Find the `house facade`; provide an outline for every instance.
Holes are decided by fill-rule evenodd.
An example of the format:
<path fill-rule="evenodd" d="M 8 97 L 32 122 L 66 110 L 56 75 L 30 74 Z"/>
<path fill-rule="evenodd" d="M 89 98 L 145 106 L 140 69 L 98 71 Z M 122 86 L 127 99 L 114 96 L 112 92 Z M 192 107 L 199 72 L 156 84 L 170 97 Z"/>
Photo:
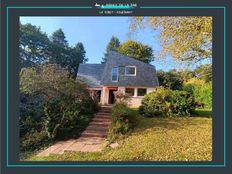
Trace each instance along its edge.
<path fill-rule="evenodd" d="M 78 69 L 77 78 L 87 84 L 91 94 L 98 98 L 100 103 L 104 105 L 114 104 L 115 100 L 114 92 L 119 91 L 127 94 L 130 96 L 129 105 L 132 107 L 136 107 L 140 106 L 143 96 L 148 93 L 154 91 L 155 87 L 159 85 L 158 79 L 156 73 L 155 67 L 152 65 L 144 63 L 140 61 L 120 54 L 116 52 L 112 51 L 108 57 L 106 63 L 102 64 L 80 64 Z"/>

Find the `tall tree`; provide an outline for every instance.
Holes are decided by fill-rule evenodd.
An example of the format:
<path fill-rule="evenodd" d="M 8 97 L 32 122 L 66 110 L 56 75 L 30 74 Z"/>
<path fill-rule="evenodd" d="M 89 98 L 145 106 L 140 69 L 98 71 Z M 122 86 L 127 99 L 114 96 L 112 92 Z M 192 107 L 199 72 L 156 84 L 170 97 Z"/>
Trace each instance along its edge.
<path fill-rule="evenodd" d="M 105 63 L 109 54 L 110 51 L 117 51 L 118 47 L 120 46 L 120 42 L 118 38 L 113 36 L 112 36 L 106 48 L 106 51 L 103 58 L 102 59 L 102 63 Z"/>
<path fill-rule="evenodd" d="M 46 34 L 41 31 L 40 27 L 35 26 L 28 23 L 29 24 L 21 24 L 20 22 L 19 33 L 19 43 L 20 63 L 21 67 L 26 67 L 34 65 L 44 63 L 42 62 L 46 61 L 49 56 L 49 51 L 48 53 L 50 42 Z"/>
<path fill-rule="evenodd" d="M 67 64 L 69 57 L 70 52 L 69 51 L 68 43 L 65 36 L 64 31 L 63 33 L 62 29 L 58 29 L 53 33 L 51 37 L 51 41 L 50 54 L 51 54 L 50 59 L 50 63 L 55 63 L 61 65 L 63 67 L 67 66 Z"/>
<path fill-rule="evenodd" d="M 80 63 L 85 63 L 88 59 L 86 57 L 86 52 L 84 46 L 81 42 L 78 43 L 74 46 L 76 47 L 71 48 L 70 51 L 70 57 L 68 62 L 68 66 L 69 72 L 71 72 L 72 75 L 75 79 L 78 69 Z"/>
<path fill-rule="evenodd" d="M 67 43 L 66 37 L 62 29 L 61 28 L 59 29 L 54 32 L 53 33 L 51 37 L 51 41 L 55 44 L 64 46 L 64 47 L 68 46 L 68 41 Z"/>
<path fill-rule="evenodd" d="M 134 31 L 139 28 L 142 28 L 148 26 L 155 30 L 160 31 L 160 41 L 163 48 L 159 56 L 163 57 L 168 54 L 171 54 L 174 59 L 191 62 L 195 62 L 199 61 L 203 59 L 208 59 L 212 58 L 212 17 L 167 17 L 161 16 L 163 17 L 136 17 L 132 18 L 131 23 L 131 30 Z"/>
<path fill-rule="evenodd" d="M 118 49 L 118 52 L 125 55 L 129 57 L 132 57 L 136 59 L 146 63 L 150 63 L 154 58 L 153 56 L 153 52 L 152 48 L 147 45 L 145 45 L 141 43 L 134 41 L 130 40 L 121 44 Z"/>
<path fill-rule="evenodd" d="M 75 47 L 74 47 L 76 51 L 80 53 L 80 62 L 83 63 L 87 62 L 88 60 L 88 58 L 86 58 L 86 52 L 84 46 L 81 42 L 78 42 Z"/>

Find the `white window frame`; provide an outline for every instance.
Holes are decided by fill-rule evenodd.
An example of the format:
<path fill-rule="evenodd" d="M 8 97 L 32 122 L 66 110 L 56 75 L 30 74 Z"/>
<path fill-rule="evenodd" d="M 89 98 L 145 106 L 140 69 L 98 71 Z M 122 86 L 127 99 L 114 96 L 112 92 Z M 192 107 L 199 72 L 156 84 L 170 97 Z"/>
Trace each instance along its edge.
<path fill-rule="evenodd" d="M 137 71 L 136 66 L 129 66 L 125 66 L 125 76 L 136 76 Z M 135 68 L 135 74 L 128 74 L 126 73 L 126 69 L 128 67 L 129 68 L 133 68 L 131 67 Z"/>
<path fill-rule="evenodd" d="M 112 67 L 111 72 L 111 81 L 114 82 L 118 82 L 118 80 L 119 68 L 117 67 Z M 112 77 L 113 77 L 112 72 L 114 68 L 117 68 L 117 80 L 113 80 Z"/>

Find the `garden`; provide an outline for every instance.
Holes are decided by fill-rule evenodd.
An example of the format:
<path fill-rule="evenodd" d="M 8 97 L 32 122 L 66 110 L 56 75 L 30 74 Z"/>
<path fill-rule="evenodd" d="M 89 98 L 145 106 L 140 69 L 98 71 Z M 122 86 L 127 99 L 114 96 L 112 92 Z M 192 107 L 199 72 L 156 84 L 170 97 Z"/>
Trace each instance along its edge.
<path fill-rule="evenodd" d="M 130 29 L 132 33 L 148 26 L 155 30 L 162 28 L 159 36 L 161 49 L 160 54 L 154 55 L 156 48 L 137 41 L 124 38 L 124 42 L 120 42 L 118 37 L 112 36 L 105 49 L 102 59 L 103 64 L 107 61 L 107 57 L 111 51 L 116 51 L 126 56 L 132 57 L 147 64 L 158 63 L 158 59 L 153 59 L 157 56 L 163 58 L 165 65 L 157 73 L 159 85 L 154 91 L 145 95 L 139 108 L 130 108 L 123 96 L 114 104 L 112 112 L 112 120 L 103 150 L 99 152 L 66 152 L 60 155 L 56 154 L 44 157 L 35 156 L 40 150 L 48 147 L 57 141 L 78 138 L 91 121 L 94 115 L 99 109 L 99 102 L 89 94 L 87 85 L 76 79 L 79 64 L 88 62 L 85 48 L 82 42 L 69 44 L 62 29 L 58 29 L 49 36 L 38 27 L 29 23 L 25 24 L 20 23 L 20 38 L 19 43 L 20 73 L 19 77 L 20 91 L 19 121 L 20 127 L 20 159 L 35 161 L 114 161 L 212 161 L 212 19 L 208 17 L 154 17 L 142 17 L 130 18 Z M 190 68 L 178 69 L 166 69 L 165 55 L 171 55 L 174 61 L 194 65 Z M 189 39 L 190 36 L 198 39 Z M 118 31 L 122 32 L 122 26 Z M 100 39 L 98 45 L 102 44 Z M 97 22 L 100 18 L 95 18 Z M 100 30 L 104 29 L 101 25 Z"/>

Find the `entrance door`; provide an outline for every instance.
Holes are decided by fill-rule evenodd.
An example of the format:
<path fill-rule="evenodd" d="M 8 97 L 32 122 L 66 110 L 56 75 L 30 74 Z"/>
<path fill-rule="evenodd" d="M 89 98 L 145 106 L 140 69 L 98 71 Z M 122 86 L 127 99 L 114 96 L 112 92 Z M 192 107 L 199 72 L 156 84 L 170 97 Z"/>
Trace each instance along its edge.
<path fill-rule="evenodd" d="M 109 95 L 108 104 L 114 104 L 116 100 L 115 97 L 114 92 L 118 90 L 112 89 L 109 90 Z"/>

